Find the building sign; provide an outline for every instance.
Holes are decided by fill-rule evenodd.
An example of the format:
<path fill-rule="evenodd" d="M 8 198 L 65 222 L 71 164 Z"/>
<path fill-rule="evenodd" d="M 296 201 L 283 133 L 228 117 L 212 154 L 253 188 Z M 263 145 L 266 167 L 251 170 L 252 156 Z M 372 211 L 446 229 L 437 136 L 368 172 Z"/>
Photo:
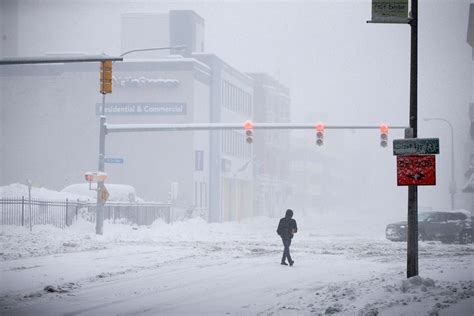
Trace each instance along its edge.
<path fill-rule="evenodd" d="M 105 115 L 186 115 L 186 103 L 105 103 Z M 101 115 L 102 105 L 101 103 L 96 103 L 96 115 Z"/>
<path fill-rule="evenodd" d="M 412 139 L 399 139 L 393 140 L 393 154 L 398 156 L 399 155 L 430 155 L 439 154 L 439 138 L 414 138 Z"/>
<path fill-rule="evenodd" d="M 408 17 L 408 0 L 372 0 L 372 21 L 381 21 L 402 20 L 406 20 Z"/>
<path fill-rule="evenodd" d="M 420 156 L 414 155 L 416 156 L 397 156 L 397 186 L 418 185 L 436 185 L 436 179 L 435 156 L 433 155 Z"/>
<path fill-rule="evenodd" d="M 169 79 L 155 78 L 139 77 L 137 78 L 129 76 L 125 77 L 117 76 L 112 77 L 114 87 L 115 86 L 128 87 L 144 87 L 167 88 L 174 88 L 179 87 L 180 81 L 176 79 Z"/>

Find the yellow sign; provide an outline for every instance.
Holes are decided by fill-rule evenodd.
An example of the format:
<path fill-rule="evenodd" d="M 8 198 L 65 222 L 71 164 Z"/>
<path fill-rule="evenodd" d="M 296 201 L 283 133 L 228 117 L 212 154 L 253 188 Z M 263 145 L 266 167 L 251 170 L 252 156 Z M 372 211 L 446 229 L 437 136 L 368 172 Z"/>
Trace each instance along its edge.
<path fill-rule="evenodd" d="M 102 186 L 99 192 L 99 203 L 101 204 L 105 204 L 108 199 L 110 195 L 108 191 L 105 186 Z"/>

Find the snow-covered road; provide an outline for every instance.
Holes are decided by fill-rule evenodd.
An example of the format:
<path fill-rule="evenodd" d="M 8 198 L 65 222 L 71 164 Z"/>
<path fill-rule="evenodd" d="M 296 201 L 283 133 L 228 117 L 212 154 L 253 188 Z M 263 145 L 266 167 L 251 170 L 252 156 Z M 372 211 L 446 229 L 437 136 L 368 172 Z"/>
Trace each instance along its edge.
<path fill-rule="evenodd" d="M 472 315 L 474 300 L 474 246 L 420 243 L 420 278 L 405 280 L 405 244 L 386 241 L 380 231 L 363 230 L 359 235 L 346 228 L 344 235 L 327 228 L 331 221 L 305 219 L 299 222 L 300 230 L 291 247 L 296 266 L 288 267 L 279 265 L 282 247 L 275 233 L 275 220 L 262 218 L 243 223 L 208 224 L 197 219 L 171 225 L 159 223 L 149 228 L 131 229 L 128 225 L 106 224 L 104 236 L 94 236 L 92 224 L 79 222 L 67 230 L 61 230 L 50 227 L 39 227 L 31 233 L 21 228 L 2 228 L 0 235 L 2 249 L 0 302 L 3 315 L 110 315 L 260 315 L 284 314 L 401 315 L 426 315 L 430 312 L 449 315 L 450 308 L 456 308 L 467 315 Z M 52 292 L 44 290 L 49 285 Z"/>

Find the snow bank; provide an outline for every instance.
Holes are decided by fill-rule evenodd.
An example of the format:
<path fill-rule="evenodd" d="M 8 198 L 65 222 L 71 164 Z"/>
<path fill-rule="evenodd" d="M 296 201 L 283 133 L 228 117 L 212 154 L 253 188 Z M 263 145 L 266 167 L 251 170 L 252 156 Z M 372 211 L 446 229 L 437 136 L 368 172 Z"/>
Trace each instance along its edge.
<path fill-rule="evenodd" d="M 73 200 L 88 201 L 92 201 L 92 199 L 86 195 L 77 194 L 68 192 L 60 192 L 39 187 L 31 187 L 31 197 L 36 199 L 59 200 L 67 200 L 65 199 Z M 29 186 L 18 183 L 14 183 L 9 185 L 0 187 L 0 197 L 10 197 L 21 198 L 22 196 L 26 198 L 29 196 L 28 187 Z"/>
<path fill-rule="evenodd" d="M 104 249 L 106 246 L 93 239 L 93 223 L 86 222 L 82 220 L 78 220 L 70 229 L 61 229 L 51 225 L 36 225 L 32 227 L 31 233 L 29 228 L 20 226 L 0 226 L 0 243 L 2 247 L 0 250 L 0 261 L 29 257 L 33 257 L 42 256 L 50 254 L 63 253 L 100 249 Z"/>

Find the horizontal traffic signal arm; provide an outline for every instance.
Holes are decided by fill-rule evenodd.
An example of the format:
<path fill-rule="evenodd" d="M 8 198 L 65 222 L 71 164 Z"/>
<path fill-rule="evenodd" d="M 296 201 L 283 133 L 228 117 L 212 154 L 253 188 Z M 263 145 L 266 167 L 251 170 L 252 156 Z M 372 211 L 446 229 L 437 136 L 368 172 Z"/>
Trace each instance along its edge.
<path fill-rule="evenodd" d="M 210 130 L 243 130 L 244 128 L 243 123 L 192 123 L 188 124 L 105 124 L 107 134 L 108 133 L 133 132 L 146 132 L 175 131 L 187 131 Z M 274 130 L 280 129 L 303 130 L 314 130 L 316 124 L 312 123 L 253 123 L 252 128 L 255 130 L 259 129 Z M 325 125 L 323 129 L 379 129 L 381 125 Z M 389 126 L 390 129 L 405 129 L 409 126 Z"/>
<path fill-rule="evenodd" d="M 67 63 L 90 62 L 118 61 L 123 61 L 123 57 L 117 57 L 105 55 L 85 55 L 71 56 L 65 55 L 67 56 L 49 56 L 27 57 L 12 57 L 0 58 L 0 65 L 8 65 L 31 64 L 37 64 L 60 63 Z"/>

